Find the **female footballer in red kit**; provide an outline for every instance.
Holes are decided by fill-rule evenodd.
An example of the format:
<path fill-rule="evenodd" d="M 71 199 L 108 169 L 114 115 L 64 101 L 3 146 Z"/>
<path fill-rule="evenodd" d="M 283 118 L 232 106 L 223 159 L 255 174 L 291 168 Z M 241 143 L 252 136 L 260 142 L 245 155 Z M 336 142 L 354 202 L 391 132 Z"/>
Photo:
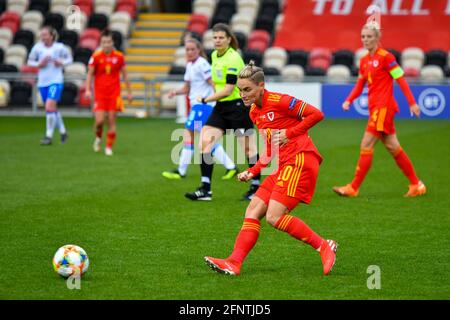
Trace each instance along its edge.
<path fill-rule="evenodd" d="M 404 197 L 416 197 L 426 193 L 426 187 L 416 174 L 412 163 L 408 156 L 401 146 L 397 137 L 394 122 L 394 116 L 399 110 L 393 94 L 393 83 L 395 79 L 406 97 L 410 107 L 410 113 L 420 117 L 420 110 L 404 77 L 404 72 L 397 62 L 393 54 L 380 47 L 380 41 L 381 33 L 379 23 L 369 22 L 362 27 L 361 38 L 364 48 L 368 50 L 367 54 L 361 58 L 360 63 L 359 78 L 354 88 L 342 106 L 345 111 L 349 110 L 351 102 L 362 93 L 365 83 L 368 82 L 369 120 L 361 144 L 361 151 L 353 181 L 347 185 L 334 187 L 333 191 L 342 196 L 349 197 L 358 197 L 360 187 L 371 166 L 376 143 L 381 140 L 386 148 L 409 181 L 409 189 Z"/>
<path fill-rule="evenodd" d="M 288 95 L 270 92 L 265 90 L 264 75 L 262 68 L 256 67 L 252 61 L 239 74 L 237 85 L 245 105 L 250 107 L 250 117 L 252 121 L 266 140 L 266 151 L 252 168 L 239 174 L 238 179 L 245 182 L 250 180 L 269 164 L 272 158 L 277 155 L 279 159 L 279 163 L 277 171 L 269 175 L 260 186 L 247 208 L 243 225 L 236 239 L 233 251 L 229 257 L 224 260 L 205 256 L 205 262 L 215 271 L 230 275 L 239 275 L 242 263 L 257 241 L 260 230 L 260 220 L 265 217 L 267 222 L 274 227 L 309 245 L 320 254 L 323 266 L 323 274 L 328 274 L 332 269 L 336 259 L 337 242 L 323 239 L 301 220 L 289 213 L 300 203 L 309 204 L 314 193 L 319 168 L 322 158 L 308 134 L 308 130 L 324 118 L 322 112 L 305 102 Z"/>

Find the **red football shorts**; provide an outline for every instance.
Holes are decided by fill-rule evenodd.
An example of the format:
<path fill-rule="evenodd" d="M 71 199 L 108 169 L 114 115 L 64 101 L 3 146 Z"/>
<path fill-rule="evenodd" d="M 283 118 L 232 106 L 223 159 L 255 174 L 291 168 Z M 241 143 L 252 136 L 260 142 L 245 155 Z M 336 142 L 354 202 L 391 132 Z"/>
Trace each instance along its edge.
<path fill-rule="evenodd" d="M 94 108 L 93 112 L 100 111 L 114 111 L 118 112 L 123 111 L 124 107 L 124 104 L 122 99 L 119 95 L 119 97 L 112 98 L 98 99 L 95 100 Z"/>
<path fill-rule="evenodd" d="M 390 135 L 396 133 L 396 131 L 394 123 L 395 111 L 390 108 L 383 108 L 377 109 L 370 113 L 368 124 L 366 128 L 366 132 L 368 132 L 380 138 L 384 134 Z"/>
<path fill-rule="evenodd" d="M 268 205 L 270 200 L 275 200 L 285 205 L 291 211 L 301 202 L 309 204 L 313 196 L 317 179 L 320 163 L 319 157 L 314 152 L 302 152 L 293 157 L 293 160 L 285 164 L 275 172 L 265 178 L 265 179 L 258 189 L 255 195 L 264 201 Z"/>

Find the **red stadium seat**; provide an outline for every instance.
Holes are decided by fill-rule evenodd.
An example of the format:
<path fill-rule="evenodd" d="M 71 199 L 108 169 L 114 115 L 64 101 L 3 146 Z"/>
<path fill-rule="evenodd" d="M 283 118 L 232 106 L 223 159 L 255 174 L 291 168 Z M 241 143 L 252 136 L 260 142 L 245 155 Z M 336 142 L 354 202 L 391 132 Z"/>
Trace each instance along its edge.
<path fill-rule="evenodd" d="M 83 32 L 80 37 L 79 47 L 84 48 L 88 48 L 93 51 L 94 51 L 98 48 L 100 40 L 101 34 L 101 33 L 98 29 L 94 28 L 88 28 L 83 31 Z"/>
<path fill-rule="evenodd" d="M 136 19 L 137 13 L 136 6 L 125 3 L 117 6 L 115 11 L 118 12 L 127 12 L 133 20 Z"/>
<path fill-rule="evenodd" d="M 248 46 L 247 44 L 248 49 L 258 50 L 262 53 L 269 47 L 270 41 L 270 35 L 267 31 L 263 30 L 254 30 L 250 35 L 248 41 Z"/>
<path fill-rule="evenodd" d="M 26 75 L 34 75 L 38 73 L 39 69 L 39 68 L 26 65 L 23 65 L 20 69 L 21 74 L 24 75 L 21 80 L 25 82 L 27 82 L 33 86 L 35 83 L 35 77 L 31 76 L 31 77 Z"/>
<path fill-rule="evenodd" d="M 191 31 L 196 32 L 200 34 L 201 36 L 208 28 L 208 19 L 205 15 L 197 14 L 192 14 L 188 22 L 187 30 Z"/>
<path fill-rule="evenodd" d="M 315 48 L 310 52 L 309 59 L 309 66 L 313 68 L 320 68 L 326 70 L 328 69 L 332 62 L 332 51 L 326 48 Z"/>
<path fill-rule="evenodd" d="M 26 65 L 23 65 L 20 70 L 21 73 L 28 74 L 37 74 L 39 70 L 39 69 L 40 68 Z"/>
<path fill-rule="evenodd" d="M 75 5 L 79 7 L 81 11 L 82 12 L 86 14 L 86 17 L 88 17 L 92 14 L 93 10 L 93 0 L 74 0 L 73 3 L 73 5 Z"/>
<path fill-rule="evenodd" d="M 19 30 L 21 17 L 15 12 L 9 11 L 5 11 L 0 17 L 0 27 L 9 28 L 13 33 L 14 34 Z"/>
<path fill-rule="evenodd" d="M 411 68 L 409 67 L 404 69 L 404 76 L 406 77 L 410 77 L 415 78 L 419 77 L 420 73 L 420 71 L 415 68 Z"/>

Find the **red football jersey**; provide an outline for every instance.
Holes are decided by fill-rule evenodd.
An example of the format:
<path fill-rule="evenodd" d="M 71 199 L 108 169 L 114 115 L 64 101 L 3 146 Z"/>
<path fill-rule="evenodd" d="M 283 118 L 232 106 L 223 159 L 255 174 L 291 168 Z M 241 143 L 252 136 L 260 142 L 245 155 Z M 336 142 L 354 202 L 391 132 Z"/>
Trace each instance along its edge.
<path fill-rule="evenodd" d="M 399 67 L 394 55 L 384 49 L 380 48 L 373 55 L 367 54 L 361 58 L 360 63 L 359 75 L 368 83 L 368 101 L 369 111 L 372 112 L 377 109 L 386 107 L 391 108 L 398 112 L 398 106 L 393 93 L 393 78 L 390 72 L 398 67 Z"/>
<path fill-rule="evenodd" d="M 120 82 L 120 72 L 125 65 L 124 56 L 120 51 L 114 50 L 109 54 L 105 54 L 103 50 L 99 50 L 94 52 L 89 61 L 89 67 L 93 67 L 95 71 L 94 72 L 95 80 L 94 84 L 95 98 L 97 99 L 114 98 L 120 95 L 121 91 Z"/>
<path fill-rule="evenodd" d="M 319 113 L 323 117 L 322 113 L 317 109 L 305 102 L 288 95 L 284 94 L 269 92 L 265 90 L 262 102 L 262 106 L 252 105 L 250 112 L 250 117 L 253 123 L 257 126 L 261 133 L 266 139 L 266 155 L 271 158 L 277 154 L 272 154 L 273 149 L 279 155 L 280 166 L 291 161 L 295 161 L 295 157 L 298 153 L 308 151 L 313 152 L 318 155 L 321 160 L 322 158 L 319 152 L 308 134 L 307 130 L 301 130 L 301 134 L 293 136 L 289 130 L 298 129 L 299 124 L 303 121 L 304 114 L 308 112 Z M 272 145 L 271 136 L 273 131 L 278 129 L 287 129 L 287 134 L 289 141 L 278 149 Z M 260 170 L 260 164 L 259 168 L 255 168 L 256 171 Z"/>

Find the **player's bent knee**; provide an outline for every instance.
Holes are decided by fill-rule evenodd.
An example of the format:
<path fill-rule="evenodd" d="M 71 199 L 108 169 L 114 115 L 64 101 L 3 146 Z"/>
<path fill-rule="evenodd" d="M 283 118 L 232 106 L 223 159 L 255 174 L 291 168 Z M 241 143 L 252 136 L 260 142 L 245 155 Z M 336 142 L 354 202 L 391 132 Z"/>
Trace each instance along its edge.
<path fill-rule="evenodd" d="M 266 219 L 267 223 L 273 227 L 275 227 L 277 222 L 278 221 L 280 217 L 277 215 L 272 214 L 274 213 L 270 213 L 268 212 L 266 216 Z"/>

